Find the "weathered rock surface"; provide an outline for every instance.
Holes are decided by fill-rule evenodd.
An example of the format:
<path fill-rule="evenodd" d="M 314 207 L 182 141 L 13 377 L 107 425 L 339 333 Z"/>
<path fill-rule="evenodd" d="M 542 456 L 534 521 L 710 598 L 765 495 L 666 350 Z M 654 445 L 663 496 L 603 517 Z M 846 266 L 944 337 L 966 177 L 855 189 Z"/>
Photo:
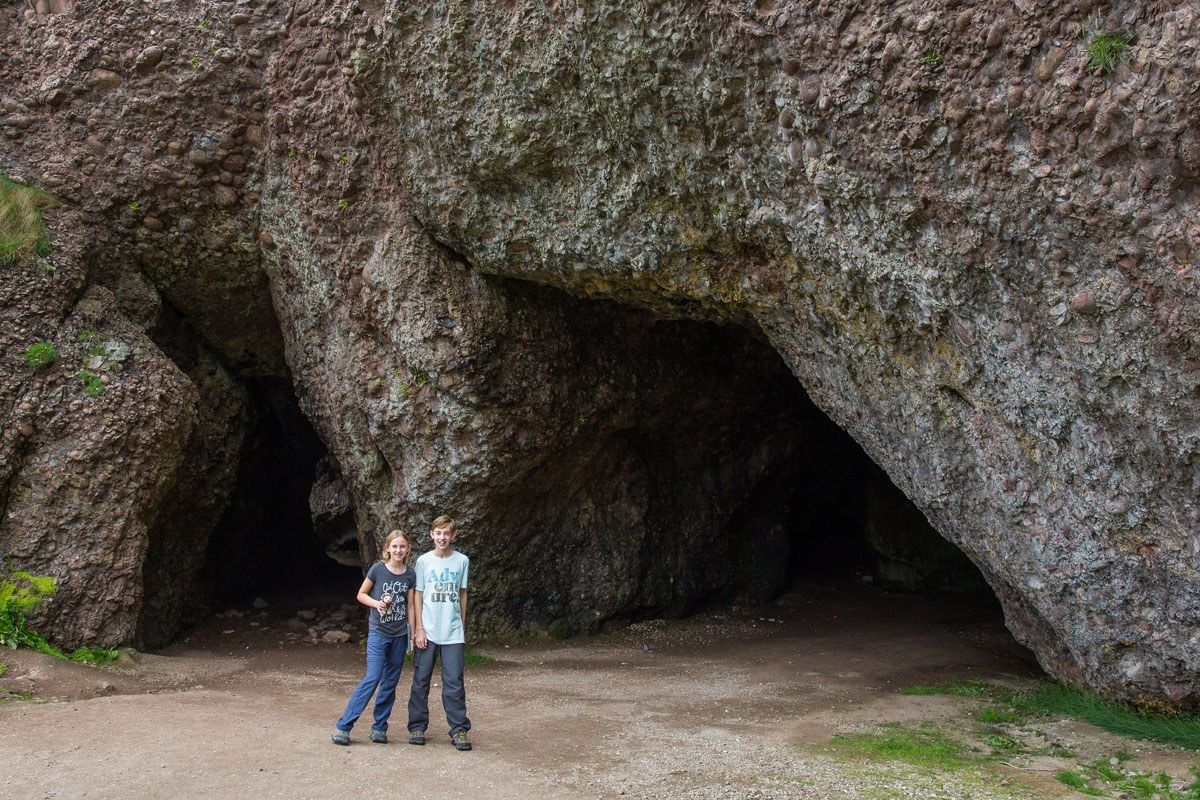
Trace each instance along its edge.
<path fill-rule="evenodd" d="M 747 577 L 736 566 L 786 546 L 780 527 L 808 424 L 796 406 L 771 407 L 772 370 L 753 343 L 769 341 L 818 406 L 852 435 L 937 528 L 973 560 L 1003 602 L 1010 627 L 1054 675 L 1120 696 L 1195 705 L 1200 671 L 1200 419 L 1196 289 L 1200 7 L 1096 7 L 1096 25 L 1133 37 L 1113 74 L 1090 74 L 1083 48 L 1091 5 L 826 3 L 688 4 L 337 4 L 312 0 L 291 5 L 203 3 L 173 18 L 148 3 L 117 17 L 88 2 L 47 18 L 3 8 L 6 49 L 1 161 L 60 194 L 88 237 L 88 274 L 130 309 L 144 293 L 121 290 L 132 267 L 193 324 L 208 348 L 236 369 L 282 373 L 263 288 L 268 280 L 296 390 L 350 499 L 366 559 L 389 527 L 423 530 L 431 515 L 452 508 L 478 569 L 483 620 L 499 625 L 680 609 Z M 184 422 L 159 434 L 184 448 L 191 431 Z M 147 485 L 133 505 L 144 511 L 165 488 Z M 136 200 L 141 222 L 112 231 Z M 33 306 L 70 309 L 50 291 Z M 731 559 L 729 571 L 710 569 L 705 556 Z"/>

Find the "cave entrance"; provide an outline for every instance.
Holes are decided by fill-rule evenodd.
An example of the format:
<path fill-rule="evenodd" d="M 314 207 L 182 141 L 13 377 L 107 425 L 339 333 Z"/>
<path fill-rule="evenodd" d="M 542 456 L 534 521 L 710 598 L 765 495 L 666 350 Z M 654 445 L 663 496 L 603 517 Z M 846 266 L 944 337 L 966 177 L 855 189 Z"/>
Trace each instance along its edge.
<path fill-rule="evenodd" d="M 327 508 L 315 515 L 310 507 L 310 493 L 326 466 L 326 448 L 301 410 L 290 382 L 279 378 L 251 378 L 247 383 L 251 421 L 230 505 L 210 538 L 202 583 L 207 587 L 213 609 L 225 604 L 244 602 L 257 596 L 277 597 L 295 605 L 316 604 L 335 597 L 345 602 L 362 576 L 353 521 L 348 507 Z"/>
<path fill-rule="evenodd" d="M 561 632 L 596 630 L 608 620 L 684 615 L 715 603 L 761 604 L 779 596 L 799 579 L 850 580 L 895 591 L 992 596 L 979 572 L 959 549 L 941 537 L 852 438 L 816 407 L 780 356 L 751 322 L 741 326 L 668 318 L 626 304 L 578 298 L 547 287 L 502 280 L 511 327 L 482 388 L 495 405 L 524 410 L 513 434 L 516 456 L 503 465 L 504 481 L 513 488 L 488 498 L 480 516 L 489 535 L 479 554 L 489 563 L 530 565 L 530 578 L 486 588 L 510 623 L 553 625 Z M 554 545 L 530 531 L 551 532 Z"/>

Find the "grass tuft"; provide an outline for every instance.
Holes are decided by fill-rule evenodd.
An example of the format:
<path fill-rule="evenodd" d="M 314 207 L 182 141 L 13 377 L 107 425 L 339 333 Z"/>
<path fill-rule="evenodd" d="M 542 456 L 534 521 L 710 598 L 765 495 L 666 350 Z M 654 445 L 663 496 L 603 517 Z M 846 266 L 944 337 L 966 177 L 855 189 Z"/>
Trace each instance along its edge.
<path fill-rule="evenodd" d="M 1061 770 L 1056 775 L 1056 779 L 1060 782 L 1075 789 L 1079 792 L 1093 796 L 1104 796 L 1104 792 L 1090 785 L 1087 780 L 1081 773 L 1070 770 Z"/>
<path fill-rule="evenodd" d="M 53 343 L 40 341 L 33 344 L 26 350 L 25 357 L 28 369 L 32 372 L 37 372 L 52 365 L 57 360 L 57 351 Z"/>
<path fill-rule="evenodd" d="M 55 202 L 52 196 L 36 188 L 19 183 L 0 173 L 0 266 L 9 265 L 19 258 L 34 255 L 45 255 L 49 253 L 49 245 L 43 216 L 43 212 L 53 206 Z"/>
<path fill-rule="evenodd" d="M 1120 62 L 1129 46 L 1129 39 L 1123 33 L 1096 33 L 1091 36 L 1084 49 L 1088 57 L 1086 68 L 1096 74 L 1104 75 L 1113 71 Z"/>
<path fill-rule="evenodd" d="M 931 726 L 908 729 L 892 726 L 887 733 L 867 733 L 834 736 L 830 741 L 836 749 L 864 756 L 900 761 L 918 766 L 954 770 L 976 767 L 985 761 L 980 754 L 969 749 L 966 745 Z"/>

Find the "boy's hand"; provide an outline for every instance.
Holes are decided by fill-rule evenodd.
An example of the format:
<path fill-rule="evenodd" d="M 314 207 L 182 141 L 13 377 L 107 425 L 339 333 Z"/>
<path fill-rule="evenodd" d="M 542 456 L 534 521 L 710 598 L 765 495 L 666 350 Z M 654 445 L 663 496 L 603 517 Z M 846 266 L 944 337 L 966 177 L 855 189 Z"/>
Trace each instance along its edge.
<path fill-rule="evenodd" d="M 414 646 L 422 650 L 427 648 L 428 643 L 427 638 L 423 630 L 417 632 L 414 638 Z"/>

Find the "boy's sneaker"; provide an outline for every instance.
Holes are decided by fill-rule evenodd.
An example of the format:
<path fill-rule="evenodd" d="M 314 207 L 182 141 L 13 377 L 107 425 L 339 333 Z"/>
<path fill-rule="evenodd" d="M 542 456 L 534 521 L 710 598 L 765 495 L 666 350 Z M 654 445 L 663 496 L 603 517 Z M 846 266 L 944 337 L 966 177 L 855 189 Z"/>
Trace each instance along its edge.
<path fill-rule="evenodd" d="M 349 732 L 336 729 L 335 730 L 331 737 L 331 741 L 335 744 L 344 746 L 350 744 Z"/>
<path fill-rule="evenodd" d="M 370 741 L 374 743 L 387 744 L 387 736 L 385 731 L 376 729 L 372 729 L 369 736 Z"/>
<path fill-rule="evenodd" d="M 425 731 L 421 730 L 410 731 L 409 745 L 425 745 Z"/>
<path fill-rule="evenodd" d="M 452 742 L 457 750 L 462 751 L 468 751 L 472 749 L 472 746 L 467 737 L 466 732 L 467 731 L 461 730 L 454 732 L 451 736 Z"/>

